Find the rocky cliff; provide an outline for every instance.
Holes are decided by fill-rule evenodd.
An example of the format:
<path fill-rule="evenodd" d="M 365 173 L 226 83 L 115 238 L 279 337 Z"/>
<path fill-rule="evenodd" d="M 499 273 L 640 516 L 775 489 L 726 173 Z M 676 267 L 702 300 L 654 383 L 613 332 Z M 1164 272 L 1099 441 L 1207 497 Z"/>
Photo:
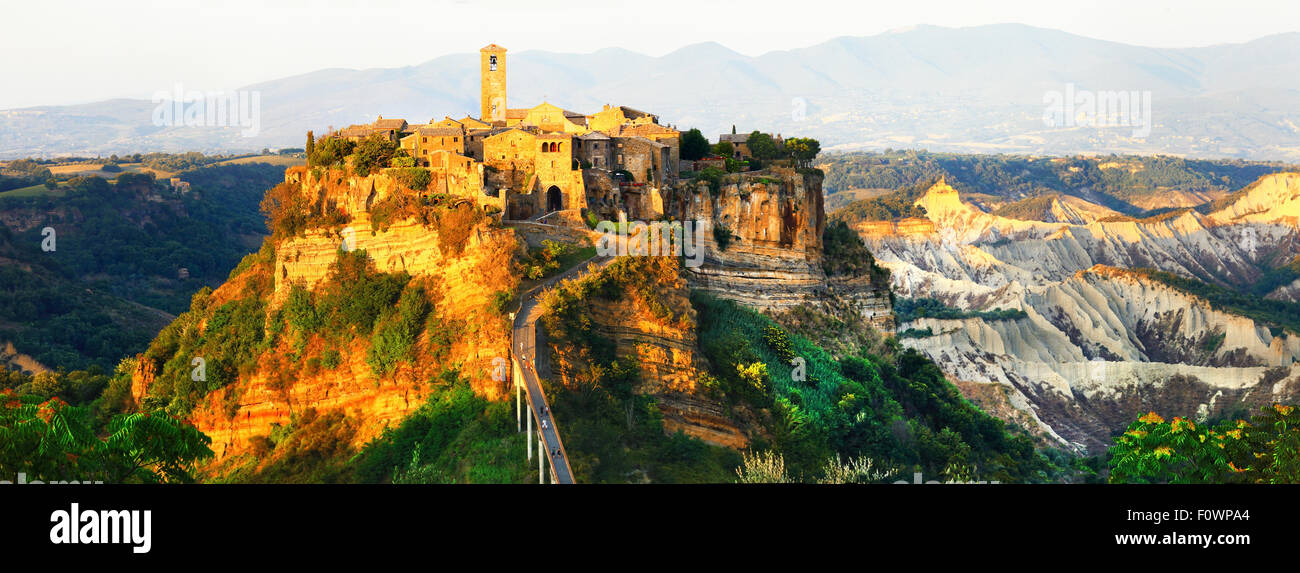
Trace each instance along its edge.
<path fill-rule="evenodd" d="M 687 201 L 677 206 L 675 216 L 682 220 L 708 221 L 716 231 L 704 234 L 705 256 L 702 265 L 685 269 L 691 286 L 760 310 L 780 312 L 803 304 L 839 312 L 848 309 L 866 318 L 879 329 L 892 329 L 892 312 L 888 291 L 865 280 L 829 279 L 822 267 L 822 237 L 827 225 L 820 174 L 775 168 L 768 171 L 728 175 L 715 187 L 703 181 L 686 187 Z"/>
<path fill-rule="evenodd" d="M 1208 214 L 1187 210 L 1145 220 L 1112 216 L 1073 197 L 1033 222 L 996 216 L 962 200 L 953 188 L 940 182 L 918 200 L 934 230 L 912 221 L 902 233 L 900 224 L 862 224 L 857 229 L 882 264 L 891 270 L 895 290 L 902 296 L 935 298 L 954 308 L 976 311 L 1021 309 L 1024 318 L 919 319 L 900 326 L 923 334 L 903 340 L 938 362 L 949 377 L 961 383 L 1001 384 L 1043 432 L 1080 450 L 1096 451 L 1108 444 L 1110 434 L 1147 409 L 1202 418 L 1256 403 L 1293 399 L 1300 395 L 1300 373 L 1294 366 L 1300 347 L 1295 335 L 1212 306 L 1205 301 L 1123 269 L 1154 268 L 1228 287 L 1249 287 L 1272 261 L 1289 260 L 1297 254 L 1295 206 L 1300 187 L 1300 174 L 1267 176 L 1246 190 L 1220 201 Z M 1285 285 L 1273 295 L 1288 298 L 1297 290 Z"/>
<path fill-rule="evenodd" d="M 612 344 L 612 358 L 620 363 L 637 365 L 639 381 L 633 389 L 638 394 L 654 397 L 663 418 L 664 430 L 669 433 L 681 432 L 715 445 L 743 449 L 750 442 L 750 434 L 739 420 L 744 417 L 717 400 L 709 398 L 700 384 L 708 372 L 708 365 L 703 358 L 696 330 L 695 312 L 689 301 L 689 290 L 675 259 L 656 258 L 618 262 L 628 267 L 607 269 L 604 274 L 584 279 L 585 284 L 565 284 L 542 303 L 549 313 L 554 314 L 564 296 L 573 296 L 575 304 L 581 304 L 581 314 L 590 319 L 594 335 Z M 573 390 L 591 382 L 593 358 L 589 348 L 561 335 L 551 338 L 554 362 L 551 371 L 557 381 Z M 615 282 L 624 294 L 611 298 L 607 296 L 575 296 L 591 283 Z M 635 273 L 637 281 L 649 281 L 654 294 L 651 299 L 637 287 L 622 283 L 628 272 Z"/>
<path fill-rule="evenodd" d="M 215 336 L 213 323 L 218 310 L 246 302 L 263 310 L 267 336 L 246 362 L 235 365 L 237 376 L 202 394 L 187 412 L 188 419 L 211 438 L 217 456 L 209 471 L 221 473 L 228 459 L 251 450 L 255 440 L 291 425 L 296 415 L 308 410 L 342 413 L 355 422 L 351 445 L 358 446 L 394 426 L 423 403 L 431 379 L 450 368 L 469 380 L 475 392 L 492 400 L 506 397 L 505 382 L 493 378 L 494 359 L 508 354 L 509 327 L 497 300 L 502 292 L 512 292 L 519 281 L 513 261 L 522 244 L 513 231 L 474 214 L 475 206 L 446 206 L 425 221 L 417 217 L 394 217 L 382 227 L 372 224 L 371 208 L 386 198 L 407 192 L 390 177 L 343 178 L 338 172 L 317 173 L 293 168 L 285 177 L 292 191 L 309 198 L 312 212 L 336 209 L 341 216 L 287 236 L 276 235 L 225 283 L 170 327 L 202 340 Z M 423 329 L 414 345 L 415 359 L 379 375 L 367 360 L 372 344 L 371 334 L 311 333 L 296 339 L 282 324 L 280 312 L 293 287 L 304 287 L 309 293 L 319 290 L 343 252 L 365 253 L 375 273 L 396 273 L 425 288 L 439 322 Z M 175 403 L 175 374 L 159 385 L 167 362 L 190 362 L 183 342 L 180 350 L 163 342 L 166 332 L 137 363 L 131 390 L 136 402 L 143 405 L 164 395 Z M 426 356 L 421 349 L 437 347 L 430 339 L 448 337 L 442 330 L 456 329 L 437 356 Z"/>

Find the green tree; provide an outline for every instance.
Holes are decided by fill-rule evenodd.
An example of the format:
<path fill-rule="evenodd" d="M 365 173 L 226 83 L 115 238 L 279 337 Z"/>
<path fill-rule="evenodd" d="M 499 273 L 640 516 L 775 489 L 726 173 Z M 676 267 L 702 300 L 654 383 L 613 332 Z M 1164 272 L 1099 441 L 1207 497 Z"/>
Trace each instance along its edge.
<path fill-rule="evenodd" d="M 361 141 L 354 150 L 355 158 L 353 166 L 357 174 L 363 176 L 369 175 L 371 171 L 388 166 L 390 160 L 399 153 L 399 144 L 381 135 L 377 134 L 368 137 Z"/>
<path fill-rule="evenodd" d="M 1227 420 L 1213 427 L 1178 417 L 1168 422 L 1154 412 L 1145 415 L 1130 425 L 1127 431 L 1115 439 L 1110 463 L 1112 483 L 1300 483 L 1300 408 L 1282 404 L 1263 408 L 1251 421 Z"/>
<path fill-rule="evenodd" d="M 786 150 L 795 161 L 799 167 L 810 167 L 812 160 L 820 153 L 820 144 L 816 139 L 808 138 L 790 138 L 785 141 L 785 146 Z"/>
<path fill-rule="evenodd" d="M 754 131 L 747 137 L 746 144 L 752 156 L 761 160 L 776 158 L 780 150 L 771 136 L 758 131 Z"/>
<path fill-rule="evenodd" d="M 713 146 L 713 153 L 726 158 L 730 158 L 734 156 L 734 147 L 732 143 L 728 141 L 722 141 Z"/>
<path fill-rule="evenodd" d="M 681 142 L 681 158 L 688 160 L 699 160 L 706 156 L 710 151 L 710 145 L 708 140 L 699 129 L 693 128 L 682 135 Z"/>
<path fill-rule="evenodd" d="M 355 144 L 348 140 L 336 137 L 327 137 L 318 145 L 313 145 L 313 153 L 309 156 L 312 166 L 330 167 L 341 166 L 345 158 L 353 152 Z"/>
<path fill-rule="evenodd" d="M 313 131 L 308 130 L 305 149 L 305 154 L 307 158 L 307 164 L 310 168 L 312 164 L 312 160 L 315 150 L 315 140 Z"/>
<path fill-rule="evenodd" d="M 57 397 L 46 400 L 31 396 L 19 397 L 12 389 L 0 390 L 0 475 L 26 474 L 29 480 L 56 481 L 104 481 L 108 483 L 139 483 L 192 482 L 196 461 L 212 456 L 211 439 L 189 424 L 167 415 L 142 413 L 120 414 L 112 418 L 101 438 L 92 430 L 91 417 L 88 408 L 72 406 Z"/>

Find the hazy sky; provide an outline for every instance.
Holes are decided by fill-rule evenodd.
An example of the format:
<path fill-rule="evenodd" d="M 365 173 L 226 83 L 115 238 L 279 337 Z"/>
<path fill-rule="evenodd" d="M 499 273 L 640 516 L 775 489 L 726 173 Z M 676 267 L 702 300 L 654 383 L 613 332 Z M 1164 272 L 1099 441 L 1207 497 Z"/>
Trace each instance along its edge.
<path fill-rule="evenodd" d="M 961 27 L 1012 21 L 1091 37 L 1155 47 L 1184 47 L 1248 41 L 1266 35 L 1300 30 L 1300 2 L 1289 0 L 1070 1 L 1066 0 L 886 0 L 715 1 L 711 0 L 497 0 L 489 3 L 466 0 L 267 0 L 84 0 L 2 0 L 4 31 L 0 36 L 0 109 L 47 104 L 81 103 L 114 97 L 146 98 L 179 82 L 188 90 L 223 90 L 329 67 L 367 68 L 412 65 L 449 53 L 472 52 L 492 41 L 515 52 L 533 49 L 586 53 L 607 47 L 619 47 L 659 56 L 691 43 L 715 41 L 748 55 L 812 45 L 837 36 L 866 36 L 917 24 Z"/>

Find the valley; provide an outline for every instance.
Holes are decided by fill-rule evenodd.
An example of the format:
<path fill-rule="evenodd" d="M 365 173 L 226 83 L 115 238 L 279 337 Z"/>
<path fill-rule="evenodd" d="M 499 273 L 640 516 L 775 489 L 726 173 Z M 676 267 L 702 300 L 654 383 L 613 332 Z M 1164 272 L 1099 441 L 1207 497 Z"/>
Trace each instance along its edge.
<path fill-rule="evenodd" d="M 1005 207 L 988 212 L 941 179 L 926 187 L 913 202 L 923 215 L 885 221 L 859 220 L 855 227 L 883 267 L 889 268 L 896 297 L 935 300 L 950 308 L 983 313 L 1016 310 L 1017 316 L 916 317 L 899 325 L 903 343 L 933 358 L 951 379 L 1003 387 L 1019 411 L 1033 420 L 1039 433 L 1076 451 L 1098 454 L 1138 415 L 1151 410 L 1207 421 L 1236 415 L 1275 402 L 1293 402 L 1300 393 L 1300 374 L 1294 366 L 1300 341 L 1284 315 L 1245 311 L 1247 305 L 1221 305 L 1196 294 L 1211 290 L 1249 293 L 1297 255 L 1295 201 L 1300 195 L 1300 174 L 1265 175 L 1234 193 L 1188 208 L 1135 219 L 1074 195 L 1041 194 L 1033 208 L 1011 211 Z M 1293 280 L 1273 279 L 1274 286 L 1257 297 L 1293 305 Z"/>

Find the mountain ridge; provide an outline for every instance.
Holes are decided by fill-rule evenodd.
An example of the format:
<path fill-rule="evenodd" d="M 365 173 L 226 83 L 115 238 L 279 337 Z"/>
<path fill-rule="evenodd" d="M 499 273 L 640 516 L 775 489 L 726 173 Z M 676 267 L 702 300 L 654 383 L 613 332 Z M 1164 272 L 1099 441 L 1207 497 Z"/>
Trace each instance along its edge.
<path fill-rule="evenodd" d="M 965 28 L 919 27 L 903 32 L 835 38 L 806 47 L 747 56 L 717 43 L 692 43 L 657 58 L 614 47 L 581 54 L 526 50 L 511 55 L 520 65 L 511 66 L 511 107 L 526 107 L 546 100 L 571 110 L 594 112 L 607 103 L 658 110 L 669 124 L 700 127 L 706 134 L 725 132 L 734 124 L 776 132 L 801 132 L 821 139 L 824 149 L 894 147 L 1046 153 L 1130 151 L 1212 157 L 1300 158 L 1300 130 L 1286 123 L 1300 108 L 1291 95 L 1300 88 L 1300 34 L 1279 34 L 1241 43 L 1192 48 L 1148 48 L 1017 24 L 998 24 Z M 109 100 L 69 106 L 44 106 L 0 111 L 0 157 L 159 150 L 215 150 L 299 146 L 304 132 L 372 120 L 378 113 L 422 121 L 428 117 L 456 116 L 477 109 L 477 59 L 474 54 L 448 54 L 412 66 L 362 69 L 326 68 L 242 87 L 262 92 L 262 130 L 256 137 L 240 138 L 236 127 L 203 129 L 153 126 L 147 100 Z M 1137 90 L 1153 92 L 1153 135 L 1137 140 L 1124 129 L 1050 128 L 1042 123 L 1044 92 L 1065 90 L 1069 83 L 1081 90 Z M 1202 113 L 1208 103 L 1216 114 Z"/>

